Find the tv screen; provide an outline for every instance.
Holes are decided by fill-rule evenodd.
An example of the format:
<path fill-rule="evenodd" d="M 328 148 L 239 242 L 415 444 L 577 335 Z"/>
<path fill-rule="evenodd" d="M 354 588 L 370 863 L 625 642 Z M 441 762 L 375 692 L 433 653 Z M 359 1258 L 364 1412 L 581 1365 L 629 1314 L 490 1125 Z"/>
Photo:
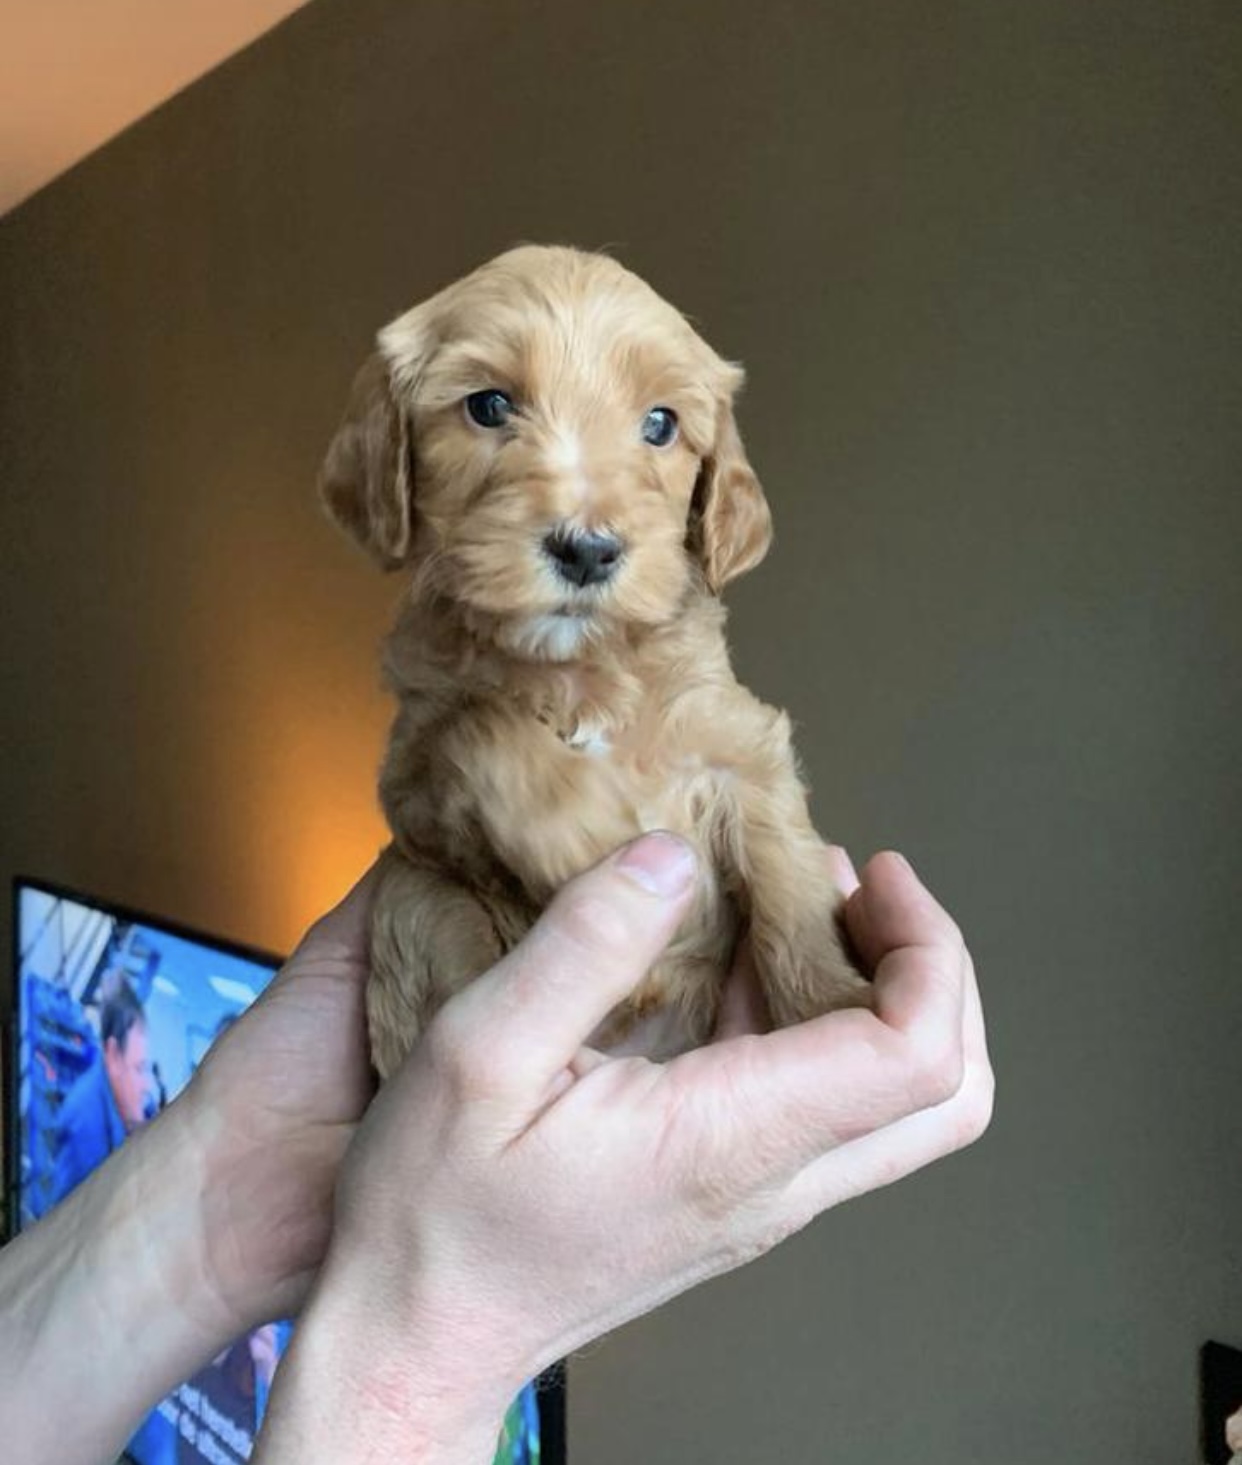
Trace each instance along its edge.
<path fill-rule="evenodd" d="M 252 1003 L 275 975 L 280 959 L 33 879 L 14 881 L 15 1058 L 10 1067 L 11 1113 L 14 1119 L 12 1195 L 16 1228 L 31 1225 L 184 1088 L 213 1041 Z M 233 1465 L 249 1457 L 278 1363 L 290 1337 L 291 1323 L 282 1319 L 239 1339 L 155 1408 L 128 1446 L 128 1457 L 138 1465 Z M 496 1457 L 497 1465 L 561 1465 L 565 1458 L 563 1374 L 558 1370 L 524 1389 L 509 1412 Z"/>

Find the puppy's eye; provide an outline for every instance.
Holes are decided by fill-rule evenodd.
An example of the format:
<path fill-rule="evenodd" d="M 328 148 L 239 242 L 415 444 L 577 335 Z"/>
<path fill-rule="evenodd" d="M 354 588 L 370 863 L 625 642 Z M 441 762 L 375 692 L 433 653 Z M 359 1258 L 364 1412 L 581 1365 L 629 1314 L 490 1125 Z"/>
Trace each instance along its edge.
<path fill-rule="evenodd" d="M 465 408 L 470 419 L 481 427 L 492 429 L 504 426 L 515 411 L 513 401 L 506 393 L 494 388 L 471 393 L 465 400 Z"/>
<path fill-rule="evenodd" d="M 641 434 L 644 441 L 653 446 L 660 447 L 668 446 L 676 439 L 678 428 L 678 417 L 672 409 L 657 406 L 647 413 L 642 423 Z"/>

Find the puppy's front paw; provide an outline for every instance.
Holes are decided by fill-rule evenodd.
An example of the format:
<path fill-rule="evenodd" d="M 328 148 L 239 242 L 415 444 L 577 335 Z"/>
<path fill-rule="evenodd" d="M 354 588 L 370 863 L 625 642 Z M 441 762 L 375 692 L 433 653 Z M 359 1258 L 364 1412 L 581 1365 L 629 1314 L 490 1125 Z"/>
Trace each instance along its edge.
<path fill-rule="evenodd" d="M 775 1025 L 782 1028 L 839 1009 L 873 1006 L 873 989 L 848 950 L 839 917 L 839 903 L 835 899 L 805 912 L 790 927 L 768 927 L 756 913 L 750 932 L 758 975 Z"/>

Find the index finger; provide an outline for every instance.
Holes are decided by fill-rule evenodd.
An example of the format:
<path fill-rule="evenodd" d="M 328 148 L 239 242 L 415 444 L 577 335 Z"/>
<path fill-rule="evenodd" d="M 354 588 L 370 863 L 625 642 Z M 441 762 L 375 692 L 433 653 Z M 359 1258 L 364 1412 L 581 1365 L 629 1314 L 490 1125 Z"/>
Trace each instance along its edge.
<path fill-rule="evenodd" d="M 913 1033 L 923 1045 L 949 1042 L 951 1035 L 960 1035 L 966 988 L 964 978 L 965 945 L 957 925 L 919 879 L 906 859 L 893 851 L 875 855 L 864 868 L 859 887 L 847 901 L 844 917 L 851 942 L 874 970 L 875 1009 L 886 1024 L 900 1032 Z"/>
<path fill-rule="evenodd" d="M 940 1104 L 959 1089 L 963 1075 L 963 1018 L 968 982 L 968 958 L 956 926 L 925 889 L 904 860 L 882 855 L 865 867 L 860 888 L 850 901 L 864 900 L 857 916 L 875 961 L 875 1010 L 839 1011 L 762 1037 L 734 1040 L 675 1061 L 693 1085 L 714 1060 L 730 1113 L 717 1130 L 731 1149 L 721 1162 L 750 1171 L 753 1184 L 787 1179 L 823 1153 L 910 1114 Z"/>
<path fill-rule="evenodd" d="M 967 953 L 963 1043 L 966 1069 L 963 1085 L 949 1101 L 903 1117 L 890 1126 L 864 1136 L 814 1160 L 791 1184 L 781 1199 L 789 1223 L 796 1228 L 828 1206 L 901 1179 L 928 1164 L 979 1139 L 990 1123 L 995 1083 L 988 1054 L 985 1025 L 973 963 Z"/>

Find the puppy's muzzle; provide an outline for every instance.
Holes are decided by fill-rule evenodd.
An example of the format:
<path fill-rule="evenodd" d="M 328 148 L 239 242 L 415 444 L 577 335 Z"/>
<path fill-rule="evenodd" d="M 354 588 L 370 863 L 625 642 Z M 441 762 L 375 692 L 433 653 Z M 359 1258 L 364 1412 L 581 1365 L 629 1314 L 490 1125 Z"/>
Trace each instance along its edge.
<path fill-rule="evenodd" d="M 615 573 L 624 555 L 624 544 L 617 536 L 608 533 L 559 529 L 549 534 L 543 542 L 543 550 L 562 579 L 579 588 L 606 583 Z"/>

